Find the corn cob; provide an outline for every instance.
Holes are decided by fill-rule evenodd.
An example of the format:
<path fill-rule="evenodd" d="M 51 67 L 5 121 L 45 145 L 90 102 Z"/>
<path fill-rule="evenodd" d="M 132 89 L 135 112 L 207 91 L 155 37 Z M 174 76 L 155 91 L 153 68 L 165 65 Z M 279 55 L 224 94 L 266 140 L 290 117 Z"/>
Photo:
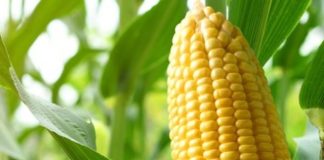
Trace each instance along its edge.
<path fill-rule="evenodd" d="M 176 28 L 176 32 L 173 38 L 171 52 L 169 56 L 168 77 L 168 97 L 169 123 L 172 153 L 172 160 L 203 160 L 207 159 L 232 160 L 288 160 L 290 157 L 284 135 L 264 73 L 253 51 L 238 28 L 227 21 L 222 13 L 215 11 L 211 7 L 197 6 L 188 12 L 186 16 Z"/>

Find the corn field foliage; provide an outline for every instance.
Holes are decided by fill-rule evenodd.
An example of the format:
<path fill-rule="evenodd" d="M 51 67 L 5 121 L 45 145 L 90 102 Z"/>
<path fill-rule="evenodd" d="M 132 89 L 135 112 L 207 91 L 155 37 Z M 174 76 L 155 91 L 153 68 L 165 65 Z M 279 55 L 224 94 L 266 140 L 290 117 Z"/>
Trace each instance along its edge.
<path fill-rule="evenodd" d="M 31 160 L 38 159 L 59 160 L 63 159 L 82 160 L 171 160 L 171 154 L 168 123 L 166 72 L 171 43 L 175 28 L 192 5 L 192 1 L 180 0 L 50 0 L 2 0 L 0 4 L 0 130 L 0 160 Z M 203 3 L 223 13 L 234 25 L 238 26 L 255 52 L 265 71 L 287 140 L 291 157 L 296 160 L 316 160 L 320 158 L 320 137 L 324 138 L 324 118 L 324 54 L 324 0 L 207 0 Z M 50 40 L 63 30 L 65 35 L 54 44 Z M 61 56 L 53 70 L 46 69 L 55 64 L 54 59 Z M 72 40 L 76 44 L 72 47 L 64 43 Z"/>

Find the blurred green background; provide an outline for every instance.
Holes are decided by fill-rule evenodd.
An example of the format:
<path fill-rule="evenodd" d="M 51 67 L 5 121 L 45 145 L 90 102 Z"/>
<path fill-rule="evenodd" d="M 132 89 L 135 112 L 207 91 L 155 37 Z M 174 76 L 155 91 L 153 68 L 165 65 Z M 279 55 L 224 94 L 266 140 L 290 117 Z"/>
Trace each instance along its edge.
<path fill-rule="evenodd" d="M 165 71 L 169 48 L 175 24 L 179 22 L 186 13 L 187 1 L 176 2 L 168 1 L 152 12 L 150 8 L 160 2 L 156 0 L 28 0 L 0 0 L 0 32 L 9 52 L 13 64 L 26 89 L 34 95 L 70 109 L 84 116 L 92 117 L 96 132 L 97 152 L 109 157 L 117 157 L 122 153 L 124 160 L 137 159 L 165 160 L 170 159 L 170 151 L 168 133 L 168 117 L 166 99 L 166 76 Z M 298 22 L 296 26 L 273 50 L 274 55 L 264 66 L 265 72 L 272 90 L 273 94 L 287 138 L 291 154 L 295 155 L 297 145 L 293 138 L 305 136 L 308 123 L 306 116 L 300 107 L 298 101 L 299 91 L 307 68 L 312 56 L 324 38 L 324 4 L 322 0 L 313 0 L 305 12 L 301 11 L 301 19 L 297 16 Z M 39 126 L 38 122 L 23 103 L 9 91 L 0 88 L 0 123 L 6 126 L 18 144 L 26 159 L 38 159 L 55 160 L 68 159 L 62 149 L 45 129 Z M 217 2 L 210 0 L 206 2 L 217 7 L 221 11 L 225 12 L 222 1 Z M 277 15 L 270 14 L 268 19 L 275 16 L 283 16 L 290 17 L 285 12 Z M 13 159 L 4 154 L 0 154 L 0 160 Z M 251 46 L 261 47 L 266 45 L 254 43 Z M 188 1 L 189 7 L 192 1 Z M 158 26 L 169 26 L 164 28 Z"/>

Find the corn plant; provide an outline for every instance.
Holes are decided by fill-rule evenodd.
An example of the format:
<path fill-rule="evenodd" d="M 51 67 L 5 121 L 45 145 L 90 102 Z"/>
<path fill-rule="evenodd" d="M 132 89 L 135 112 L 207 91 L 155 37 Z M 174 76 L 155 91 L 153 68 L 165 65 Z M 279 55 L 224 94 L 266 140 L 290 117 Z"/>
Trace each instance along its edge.
<path fill-rule="evenodd" d="M 6 0 L 0 2 L 0 10 L 7 11 L 0 16 L 0 160 L 64 159 L 81 160 L 162 160 L 166 159 L 183 160 L 187 159 L 256 160 L 279 159 L 309 160 L 324 159 L 324 103 L 324 25 L 324 2 L 320 0 L 207 0 L 203 1 L 169 0 L 160 0 L 148 7 L 149 0 L 36 0 L 32 1 L 18 0 Z M 64 60 L 58 76 L 50 82 L 47 75 L 55 75 L 53 71 L 42 69 L 53 64 L 51 60 L 38 67 L 35 62 L 45 61 L 46 57 L 59 57 L 60 53 L 50 51 L 59 47 L 46 41 L 44 37 L 50 37 L 59 33 L 62 26 L 66 31 L 65 35 L 74 37 L 76 45 L 70 56 Z M 118 17 L 118 26 L 110 33 L 102 34 L 100 28 L 103 21 L 110 24 L 103 27 L 111 28 L 114 21 L 113 17 Z M 69 40 L 61 37 L 58 44 L 63 46 L 62 53 L 72 46 L 64 46 Z M 26 123 L 30 118 L 36 121 L 31 125 Z M 105 18 L 98 21 L 100 15 Z"/>

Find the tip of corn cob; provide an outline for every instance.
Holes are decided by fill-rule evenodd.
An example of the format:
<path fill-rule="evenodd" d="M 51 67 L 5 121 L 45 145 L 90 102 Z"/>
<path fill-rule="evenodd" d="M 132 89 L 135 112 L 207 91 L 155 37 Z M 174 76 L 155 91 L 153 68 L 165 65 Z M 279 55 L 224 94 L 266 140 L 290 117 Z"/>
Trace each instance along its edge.
<path fill-rule="evenodd" d="M 190 159 L 251 160 L 290 159 L 284 136 L 264 73 L 258 61 L 248 43 L 239 29 L 229 22 L 222 13 L 216 12 L 210 7 L 205 7 L 200 1 L 196 0 L 193 9 L 188 12 L 186 16 L 176 28 L 176 32 L 173 38 L 171 52 L 169 57 L 168 76 L 168 98 L 169 122 L 172 153 L 172 158 L 181 160 Z"/>

